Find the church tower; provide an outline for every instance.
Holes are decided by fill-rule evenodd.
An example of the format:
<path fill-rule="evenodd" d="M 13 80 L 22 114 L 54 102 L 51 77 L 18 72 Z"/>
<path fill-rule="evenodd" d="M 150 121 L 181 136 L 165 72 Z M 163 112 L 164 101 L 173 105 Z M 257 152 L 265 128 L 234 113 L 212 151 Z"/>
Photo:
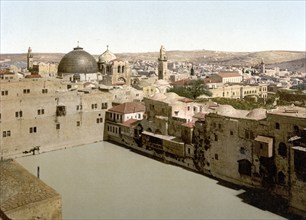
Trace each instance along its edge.
<path fill-rule="evenodd" d="M 167 58 L 166 54 L 165 49 L 162 45 L 160 49 L 160 54 L 158 60 L 158 79 L 163 79 L 167 80 L 168 79 L 167 72 L 168 72 L 167 67 Z"/>
<path fill-rule="evenodd" d="M 265 70 L 265 64 L 263 59 L 262 57 L 261 66 L 261 73 L 265 74 L 263 73 L 267 72 Z"/>
<path fill-rule="evenodd" d="M 27 61 L 27 68 L 29 71 L 33 69 L 33 56 L 31 47 L 28 48 Z"/>

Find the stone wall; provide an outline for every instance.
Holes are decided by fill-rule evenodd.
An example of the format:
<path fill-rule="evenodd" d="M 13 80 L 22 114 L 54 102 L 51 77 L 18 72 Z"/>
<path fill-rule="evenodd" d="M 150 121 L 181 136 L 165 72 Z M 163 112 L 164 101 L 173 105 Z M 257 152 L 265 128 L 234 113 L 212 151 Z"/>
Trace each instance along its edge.
<path fill-rule="evenodd" d="M 104 121 L 106 106 L 111 107 L 111 94 L 90 89 L 87 93 L 75 91 L 62 90 L 66 87 L 60 83 L 55 83 L 53 87 L 48 81 L 41 80 L 34 83 L 29 83 L 29 81 L 21 82 L 17 84 L 1 84 L 1 90 L 8 90 L 10 95 L 8 98 L 3 98 L 0 100 L 1 108 L 1 122 L 0 133 L 2 137 L 0 153 L 2 157 L 7 158 L 24 155 L 28 153 L 34 153 L 32 149 L 36 148 L 35 153 L 58 149 L 99 141 L 103 139 Z M 23 93 L 23 88 L 31 90 L 26 94 Z M 42 88 L 48 88 L 48 93 L 42 92 Z M 63 111 L 59 113 L 59 107 L 63 107 Z"/>
<path fill-rule="evenodd" d="M 62 208 L 61 197 L 57 192 L 35 177 L 13 160 L 7 160 L 5 161 L 0 161 L 0 182 L 1 188 L 0 195 L 0 208 L 10 219 L 43 219 L 47 220 L 52 219 L 61 219 L 62 215 Z"/>

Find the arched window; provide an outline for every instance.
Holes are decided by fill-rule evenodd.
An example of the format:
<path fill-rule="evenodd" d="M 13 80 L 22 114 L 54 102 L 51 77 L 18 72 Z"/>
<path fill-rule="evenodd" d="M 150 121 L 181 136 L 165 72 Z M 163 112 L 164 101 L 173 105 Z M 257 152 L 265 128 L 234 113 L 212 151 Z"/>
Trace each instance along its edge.
<path fill-rule="evenodd" d="M 296 124 L 294 127 L 294 131 L 296 135 L 297 134 L 299 133 L 299 128 Z"/>
<path fill-rule="evenodd" d="M 124 73 L 125 66 L 122 66 L 122 71 L 120 72 Z"/>
<path fill-rule="evenodd" d="M 280 129 L 280 124 L 279 123 L 275 123 L 275 129 Z"/>
<path fill-rule="evenodd" d="M 278 153 L 278 154 L 284 157 L 288 156 L 287 155 L 287 150 L 286 143 L 285 145 L 282 141 L 280 144 L 279 142 Z"/>
<path fill-rule="evenodd" d="M 281 170 L 278 174 L 278 183 L 281 185 L 285 185 L 285 179 L 286 177 L 282 171 Z"/>
<path fill-rule="evenodd" d="M 239 162 L 238 171 L 240 174 L 241 175 L 251 176 L 251 162 L 245 159 L 241 160 L 240 161 L 239 159 L 238 164 Z"/>
<path fill-rule="evenodd" d="M 121 70 L 121 66 L 119 64 L 118 68 L 118 72 L 119 74 Z"/>

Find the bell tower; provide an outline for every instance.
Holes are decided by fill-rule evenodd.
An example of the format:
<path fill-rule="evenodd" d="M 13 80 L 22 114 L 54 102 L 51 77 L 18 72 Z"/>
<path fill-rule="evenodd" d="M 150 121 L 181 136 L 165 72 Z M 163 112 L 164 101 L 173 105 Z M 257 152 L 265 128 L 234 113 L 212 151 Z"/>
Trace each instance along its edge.
<path fill-rule="evenodd" d="M 33 68 L 33 56 L 31 47 L 28 48 L 27 59 L 27 70 L 31 71 Z"/>
<path fill-rule="evenodd" d="M 158 60 L 158 79 L 163 79 L 167 80 L 168 79 L 167 72 L 168 72 L 167 67 L 167 58 L 166 54 L 165 49 L 162 45 L 160 49 L 160 54 Z"/>
<path fill-rule="evenodd" d="M 262 57 L 261 66 L 261 73 L 265 74 L 263 73 L 267 72 L 265 70 L 265 64 L 263 59 Z"/>

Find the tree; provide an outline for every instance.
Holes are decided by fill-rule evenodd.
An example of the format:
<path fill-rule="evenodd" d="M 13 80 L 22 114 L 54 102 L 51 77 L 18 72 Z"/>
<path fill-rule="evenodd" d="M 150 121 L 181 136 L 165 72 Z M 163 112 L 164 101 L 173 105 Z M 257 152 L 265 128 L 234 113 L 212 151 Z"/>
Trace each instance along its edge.
<path fill-rule="evenodd" d="M 196 80 L 191 80 L 187 82 L 182 86 L 168 89 L 168 92 L 173 92 L 179 95 L 180 96 L 186 97 L 192 99 L 196 99 L 198 96 L 203 95 L 211 96 L 212 94 L 209 90 L 206 84 L 200 79 Z"/>

